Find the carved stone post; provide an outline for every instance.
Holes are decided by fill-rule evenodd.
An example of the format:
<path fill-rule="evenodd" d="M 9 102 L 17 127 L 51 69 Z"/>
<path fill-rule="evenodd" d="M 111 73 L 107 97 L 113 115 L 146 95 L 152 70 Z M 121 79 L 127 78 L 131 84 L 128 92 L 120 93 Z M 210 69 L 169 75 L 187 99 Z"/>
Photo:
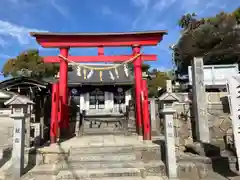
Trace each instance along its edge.
<path fill-rule="evenodd" d="M 170 108 L 164 108 L 161 112 L 164 116 L 164 127 L 165 141 L 166 159 L 167 170 L 169 178 L 177 178 L 177 168 L 175 143 L 175 137 L 173 124 L 173 116 L 176 111 L 174 109 Z"/>
<path fill-rule="evenodd" d="M 240 129 L 239 131 L 240 125 L 240 117 L 239 119 L 240 113 L 239 107 L 240 105 L 239 101 L 240 93 L 240 75 L 234 77 L 230 77 L 228 81 L 228 85 L 229 89 L 228 88 L 229 94 L 228 99 L 229 97 L 229 102 L 231 114 L 232 126 L 233 127 L 234 143 L 235 148 L 238 164 L 239 166 L 240 162 Z M 240 168 L 238 168 L 239 173 L 240 172 Z"/>
<path fill-rule="evenodd" d="M 208 143 L 210 142 L 210 138 L 208 122 L 207 111 L 207 107 L 206 94 L 204 82 L 204 71 L 203 58 L 194 58 L 193 62 L 192 63 L 192 80 L 193 100 L 193 107 L 194 115 L 195 119 L 197 140 L 200 142 L 204 143 Z"/>
<path fill-rule="evenodd" d="M 166 163 L 168 175 L 170 179 L 178 178 L 177 177 L 177 166 L 176 157 L 175 138 L 174 129 L 173 116 L 175 112 L 175 110 L 173 108 L 173 104 L 174 102 L 178 102 L 181 100 L 173 93 L 172 92 L 171 81 L 168 80 L 167 83 L 167 92 L 163 94 L 159 97 L 161 110 L 160 112 L 163 114 L 164 120 L 164 131 L 165 139 L 166 159 Z"/>
<path fill-rule="evenodd" d="M 152 132 L 156 131 L 156 118 L 157 120 L 156 115 L 156 102 L 155 98 L 151 98 L 150 101 L 150 110 L 151 124 L 151 128 Z"/>
<path fill-rule="evenodd" d="M 13 143 L 12 163 L 13 165 L 13 179 L 16 180 L 20 180 L 21 176 L 23 172 L 24 164 L 24 157 L 25 137 L 25 121 L 26 119 L 29 115 L 28 106 L 34 104 L 34 103 L 27 98 L 28 97 L 17 95 L 16 95 L 4 103 L 5 105 L 10 106 L 11 106 L 12 110 L 12 114 L 10 116 L 14 121 Z"/>

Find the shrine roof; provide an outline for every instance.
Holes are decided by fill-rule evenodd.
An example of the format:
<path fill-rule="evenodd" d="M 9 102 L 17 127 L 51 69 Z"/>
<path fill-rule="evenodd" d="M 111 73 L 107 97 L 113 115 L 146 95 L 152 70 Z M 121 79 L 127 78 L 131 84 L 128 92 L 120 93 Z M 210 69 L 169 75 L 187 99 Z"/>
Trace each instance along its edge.
<path fill-rule="evenodd" d="M 60 32 L 30 32 L 30 35 L 34 37 L 39 36 L 119 36 L 132 35 L 130 36 L 139 35 L 149 35 L 160 34 L 165 35 L 167 34 L 167 30 L 160 30 L 158 31 L 145 31 L 127 32 L 97 32 L 81 32 L 83 33 L 77 32 L 68 32 L 64 33 Z"/>
<path fill-rule="evenodd" d="M 28 77 L 21 76 L 19 77 L 11 78 L 4 81 L 0 82 L 0 89 L 5 89 L 11 87 L 25 85 L 33 86 L 37 86 L 41 88 L 47 88 L 48 86 L 48 82 L 43 81 Z"/>
<path fill-rule="evenodd" d="M 92 75 L 89 74 L 91 70 L 86 70 L 86 79 L 84 79 L 83 69 L 82 71 L 81 69 L 81 76 L 79 76 L 79 73 L 76 67 L 74 67 L 72 71 L 68 72 L 68 83 L 70 86 L 73 85 L 81 84 L 82 85 L 96 85 L 100 84 L 109 85 L 129 85 L 134 83 L 133 81 L 133 77 L 131 74 L 130 70 L 128 70 L 128 74 L 127 76 L 123 66 L 121 66 L 117 68 L 118 76 L 117 78 L 117 76 L 114 69 L 112 70 L 106 70 L 102 71 L 102 81 L 100 81 L 100 78 L 99 71 L 93 71 Z M 106 67 L 106 65 L 100 64 L 96 65 L 91 65 L 91 67 Z M 113 78 L 112 79 L 110 73 L 111 72 L 113 76 Z"/>

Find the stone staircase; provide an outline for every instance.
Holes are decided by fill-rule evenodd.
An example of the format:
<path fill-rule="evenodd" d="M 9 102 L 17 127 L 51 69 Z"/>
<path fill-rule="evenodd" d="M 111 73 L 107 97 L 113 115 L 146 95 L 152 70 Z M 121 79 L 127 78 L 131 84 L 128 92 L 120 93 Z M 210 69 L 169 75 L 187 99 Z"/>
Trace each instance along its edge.
<path fill-rule="evenodd" d="M 166 174 L 165 165 L 162 160 L 164 158 L 160 152 L 164 150 L 157 142 L 139 140 L 138 136 L 109 135 L 105 136 L 94 136 L 76 137 L 56 145 L 40 148 L 37 152 L 26 154 L 26 165 L 37 163 L 35 164 L 37 165 L 20 178 L 26 180 L 40 180 L 44 179 L 51 180 L 78 180 L 76 179 L 87 180 L 143 180 L 166 179 Z M 209 172 L 211 172 L 211 161 L 209 158 L 191 154 L 181 153 L 177 153 L 178 173 L 179 177 L 182 178 L 203 179 L 207 177 Z M 12 180 L 11 175 L 11 168 L 5 175 L 0 174 L 0 180 Z M 33 158 L 37 162 L 31 162 Z"/>
<path fill-rule="evenodd" d="M 85 135 L 122 135 L 120 134 L 124 135 L 127 131 L 127 127 L 123 127 L 126 126 L 124 123 L 127 123 L 126 117 L 124 116 L 119 115 L 119 117 L 114 117 L 108 116 L 106 115 L 105 117 L 103 116 L 99 118 L 100 117 L 87 117 L 84 122 L 83 133 Z"/>
<path fill-rule="evenodd" d="M 48 155 L 42 155 L 42 163 L 34 168 L 22 177 L 22 179 L 27 180 L 39 180 L 44 179 L 53 180 L 75 180 L 79 179 L 86 180 L 92 179 L 101 180 L 105 179 L 128 180 L 136 180 L 145 179 L 150 177 L 154 178 L 158 178 L 165 177 L 165 167 L 164 163 L 160 160 L 161 158 L 159 146 L 154 145 L 154 148 L 151 143 L 150 147 L 147 145 L 143 146 L 121 145 L 123 146 L 110 145 L 106 146 L 98 145 L 91 147 L 74 147 L 70 148 L 68 152 L 58 153 L 62 157 L 57 159 L 59 160 L 49 162 L 50 156 L 54 156 L 49 150 Z"/>

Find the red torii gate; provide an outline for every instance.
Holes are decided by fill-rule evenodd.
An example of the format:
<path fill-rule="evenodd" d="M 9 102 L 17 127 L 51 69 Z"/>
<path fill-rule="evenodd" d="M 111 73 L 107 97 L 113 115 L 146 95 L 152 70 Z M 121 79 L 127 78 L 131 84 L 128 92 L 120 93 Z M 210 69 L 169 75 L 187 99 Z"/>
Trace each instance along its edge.
<path fill-rule="evenodd" d="M 30 35 L 36 38 L 37 42 L 44 48 L 60 48 L 60 56 L 52 56 L 44 57 L 44 62 L 49 63 L 60 63 L 59 87 L 53 85 L 52 100 L 51 134 L 51 142 L 56 142 L 56 140 L 58 125 L 57 121 L 60 121 L 60 128 L 65 130 L 66 133 L 69 129 L 68 104 L 68 61 L 64 60 L 65 59 L 76 62 L 122 62 L 131 59 L 135 54 L 135 56 L 141 53 L 141 47 L 146 46 L 155 46 L 163 39 L 163 35 L 167 34 L 167 31 L 149 31 L 145 32 L 112 33 L 60 33 L 38 32 L 31 32 Z M 133 62 L 134 66 L 136 108 L 136 126 L 138 135 L 142 135 L 143 119 L 144 118 L 148 118 L 146 115 L 148 110 L 148 105 L 143 105 L 143 116 L 141 110 L 142 106 L 141 98 L 147 98 L 146 93 L 147 88 L 145 83 L 143 83 L 142 76 L 142 61 L 156 61 L 158 56 L 149 54 L 147 55 L 142 55 L 137 57 Z M 69 48 L 79 48 L 88 47 L 98 47 L 98 56 L 69 56 Z M 108 56 L 104 55 L 104 47 L 132 47 L 133 55 L 118 55 Z M 150 139 L 151 137 L 145 134 L 148 130 L 144 130 L 144 135 L 144 139 Z M 60 113 L 58 118 L 58 107 L 60 107 Z M 145 128 L 149 128 L 149 124 L 144 127 Z M 148 121 L 144 119 L 144 123 Z"/>

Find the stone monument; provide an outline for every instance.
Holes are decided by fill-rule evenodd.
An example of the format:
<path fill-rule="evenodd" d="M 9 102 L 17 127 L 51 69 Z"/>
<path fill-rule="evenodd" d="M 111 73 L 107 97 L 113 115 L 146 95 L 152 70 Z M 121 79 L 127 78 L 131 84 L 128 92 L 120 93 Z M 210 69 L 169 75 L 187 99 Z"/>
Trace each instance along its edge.
<path fill-rule="evenodd" d="M 193 107 L 195 121 L 196 127 L 196 135 L 197 141 L 201 142 L 202 143 L 209 143 L 210 141 L 210 135 L 208 123 L 207 108 L 206 94 L 204 82 L 204 69 L 203 58 L 195 58 L 192 62 L 192 81 Z"/>
<path fill-rule="evenodd" d="M 24 166 L 24 157 L 25 137 L 25 119 L 27 118 L 28 114 L 28 106 L 34 104 L 31 100 L 24 96 L 18 95 L 14 95 L 13 97 L 4 103 L 6 106 L 10 106 L 12 112 L 10 116 L 14 121 L 13 143 L 12 161 L 13 167 L 13 179 L 16 180 L 20 179 L 23 172 Z"/>
<path fill-rule="evenodd" d="M 233 77 L 229 77 L 227 85 L 229 94 L 228 99 L 229 97 L 229 102 L 231 114 L 232 125 L 233 129 L 234 141 L 234 145 L 235 147 L 238 164 L 240 163 L 240 129 L 239 131 L 240 125 L 240 86 L 240 76 L 237 76 Z M 238 168 L 239 173 L 240 172 L 240 168 Z"/>
<path fill-rule="evenodd" d="M 177 168 L 176 155 L 175 140 L 174 125 L 173 120 L 173 116 L 176 111 L 173 108 L 173 106 L 174 102 L 178 102 L 181 100 L 173 93 L 172 92 L 171 81 L 169 80 L 167 80 L 167 92 L 160 96 L 159 98 L 160 102 L 160 106 L 161 110 L 160 113 L 162 113 L 164 117 L 164 128 L 165 140 L 166 158 L 166 162 L 168 175 L 170 179 L 178 178 L 177 177 Z"/>
<path fill-rule="evenodd" d="M 156 99 L 155 98 L 151 98 L 149 99 L 150 103 L 150 110 L 151 124 L 151 128 L 152 132 L 156 131 L 156 126 L 157 128 L 156 123 L 157 120 L 156 115 L 157 117 L 156 112 Z"/>

